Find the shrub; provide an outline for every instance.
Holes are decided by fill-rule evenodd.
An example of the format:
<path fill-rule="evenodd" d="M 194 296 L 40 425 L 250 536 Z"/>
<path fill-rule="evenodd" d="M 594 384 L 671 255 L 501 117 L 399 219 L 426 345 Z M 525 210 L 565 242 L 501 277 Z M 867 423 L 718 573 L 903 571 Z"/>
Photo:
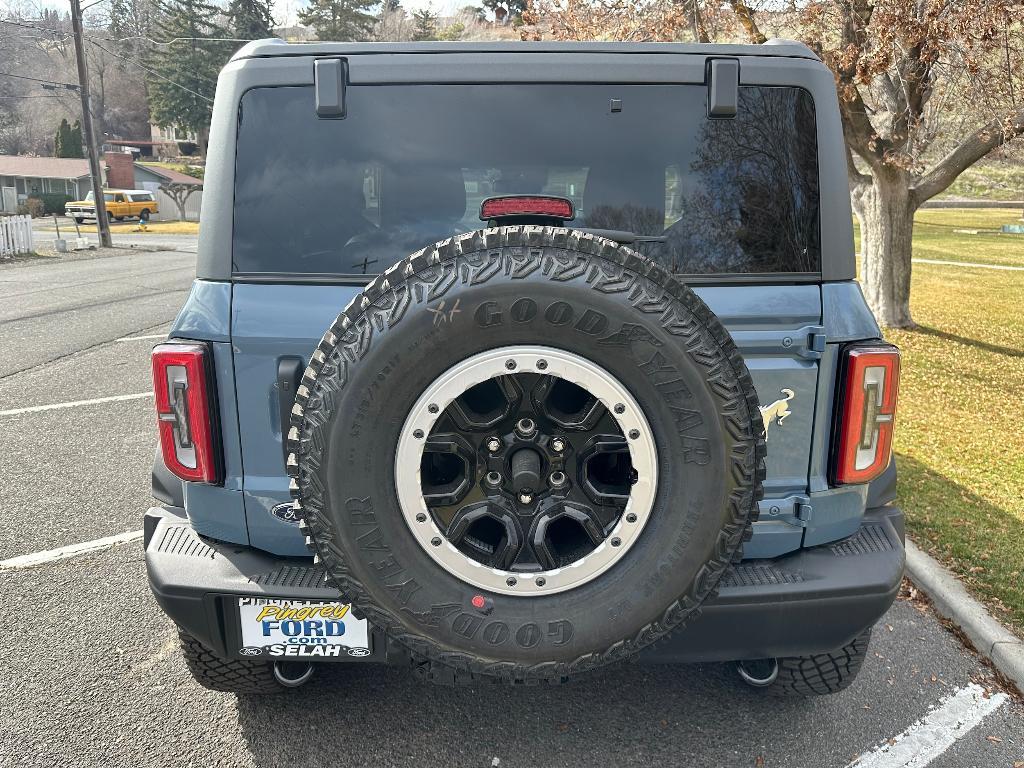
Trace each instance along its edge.
<path fill-rule="evenodd" d="M 437 39 L 443 41 L 456 41 L 461 38 L 465 31 L 465 25 L 461 22 L 456 22 L 442 29 L 437 35 Z"/>
<path fill-rule="evenodd" d="M 22 204 L 17 207 L 18 213 L 27 214 L 33 218 L 37 218 L 45 215 L 45 207 L 43 201 L 37 197 L 30 197 Z"/>
<path fill-rule="evenodd" d="M 31 198 L 40 200 L 43 204 L 45 214 L 63 214 L 66 203 L 72 201 L 72 197 L 66 194 L 54 193 L 42 193 Z"/>

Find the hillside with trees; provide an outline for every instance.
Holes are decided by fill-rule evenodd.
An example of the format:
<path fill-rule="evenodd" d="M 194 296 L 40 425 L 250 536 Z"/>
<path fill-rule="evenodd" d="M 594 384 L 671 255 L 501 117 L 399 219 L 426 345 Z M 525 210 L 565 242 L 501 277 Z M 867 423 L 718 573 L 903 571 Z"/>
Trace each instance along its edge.
<path fill-rule="evenodd" d="M 111 0 L 93 5 L 85 14 L 86 55 L 92 89 L 92 115 L 101 145 L 121 139 L 149 140 L 151 123 L 197 137 L 198 151 L 204 153 L 218 73 L 233 53 L 247 41 L 275 36 L 298 40 L 374 41 L 517 39 L 519 19 L 525 0 L 466 6 L 452 16 L 442 17 L 429 8 L 415 14 L 403 8 L 399 0 L 312 0 L 296 14 L 299 26 L 284 26 L 290 19 L 275 19 L 272 0 Z M 31 154 L 47 156 L 82 156 L 66 153 L 79 151 L 68 133 L 81 118 L 70 19 L 66 12 L 39 9 L 26 1 L 9 3 L 7 12 L 0 12 L 0 154 Z M 494 14 L 504 15 L 504 22 L 494 22 Z"/>

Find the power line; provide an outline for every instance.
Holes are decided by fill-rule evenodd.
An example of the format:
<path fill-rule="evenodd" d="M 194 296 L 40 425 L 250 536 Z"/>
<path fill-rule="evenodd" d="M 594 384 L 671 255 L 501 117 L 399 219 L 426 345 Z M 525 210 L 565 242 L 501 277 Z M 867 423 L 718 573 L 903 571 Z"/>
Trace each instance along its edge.
<path fill-rule="evenodd" d="M 176 82 L 149 68 L 135 60 L 117 53 L 106 48 L 94 40 L 90 39 L 87 41 L 109 54 L 139 67 L 151 75 L 204 100 L 211 104 L 213 100 L 181 84 Z"/>
<path fill-rule="evenodd" d="M 78 90 L 80 85 L 51 80 L 42 79 L 10 73 L 4 73 L 0 72 L 0 76 L 2 76 L 26 80 L 55 86 L 61 86 L 66 89 L 71 90 Z"/>
<path fill-rule="evenodd" d="M 141 40 L 156 45 L 167 46 L 182 42 L 255 42 L 255 38 L 206 37 L 178 37 L 163 41 L 152 38 L 145 35 L 134 35 L 121 38 L 103 38 L 109 42 L 125 42 L 135 40 Z M 0 19 L 0 23 L 13 25 L 34 30 L 59 34 L 69 36 L 67 32 L 63 30 L 35 25 L 7 19 Z"/>
<path fill-rule="evenodd" d="M 90 42 L 102 50 L 128 63 L 133 64 L 142 68 L 154 75 L 160 77 L 158 74 L 146 68 L 146 65 L 138 59 L 108 49 L 94 40 L 90 40 Z M 191 73 L 193 77 L 216 86 L 217 81 L 196 73 Z"/>
<path fill-rule="evenodd" d="M 36 24 L 27 23 L 10 19 L 0 19 L 0 23 L 7 24 L 33 30 L 57 33 L 67 35 L 67 31 L 48 27 L 41 27 Z"/>

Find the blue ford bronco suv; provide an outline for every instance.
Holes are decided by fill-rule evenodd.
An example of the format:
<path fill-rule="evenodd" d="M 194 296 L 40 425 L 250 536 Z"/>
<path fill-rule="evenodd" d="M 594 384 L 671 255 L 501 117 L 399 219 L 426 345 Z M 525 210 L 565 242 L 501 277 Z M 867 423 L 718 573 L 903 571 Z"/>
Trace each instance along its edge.
<path fill-rule="evenodd" d="M 555 682 L 619 661 L 733 661 L 749 684 L 802 695 L 835 693 L 851 683 L 865 659 L 872 626 L 894 601 L 904 568 L 903 516 L 896 506 L 891 446 L 899 367 L 899 351 L 884 343 L 857 284 L 843 137 L 833 77 L 805 46 L 778 40 L 761 46 L 585 43 L 289 44 L 269 39 L 242 47 L 220 74 L 213 115 L 196 280 L 168 338 L 152 352 L 160 446 L 153 474 L 156 505 L 145 516 L 146 563 L 156 601 L 179 628 L 183 654 L 199 683 L 215 690 L 265 694 L 304 683 L 321 663 L 388 663 L 438 683 Z"/>

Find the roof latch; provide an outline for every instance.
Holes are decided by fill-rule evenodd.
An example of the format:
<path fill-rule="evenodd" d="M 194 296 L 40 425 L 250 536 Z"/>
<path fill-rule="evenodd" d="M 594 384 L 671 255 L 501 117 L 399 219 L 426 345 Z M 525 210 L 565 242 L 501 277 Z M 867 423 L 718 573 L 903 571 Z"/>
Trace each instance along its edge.
<path fill-rule="evenodd" d="M 346 114 L 346 103 L 345 99 L 348 76 L 347 60 L 342 58 L 330 58 L 314 60 L 314 72 L 317 116 L 323 118 L 344 118 Z"/>
<path fill-rule="evenodd" d="M 738 103 L 739 69 L 739 61 L 735 59 L 710 59 L 708 67 L 708 118 L 731 118 L 736 116 Z"/>

